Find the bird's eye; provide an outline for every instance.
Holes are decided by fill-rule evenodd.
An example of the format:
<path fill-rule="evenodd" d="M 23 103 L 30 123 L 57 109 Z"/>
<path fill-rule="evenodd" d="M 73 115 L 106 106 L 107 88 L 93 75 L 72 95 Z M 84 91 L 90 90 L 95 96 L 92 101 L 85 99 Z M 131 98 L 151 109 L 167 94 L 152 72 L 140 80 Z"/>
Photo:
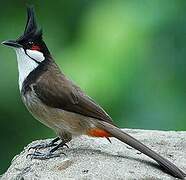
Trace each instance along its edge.
<path fill-rule="evenodd" d="M 33 45 L 34 44 L 33 41 L 29 41 L 28 43 L 29 45 Z"/>

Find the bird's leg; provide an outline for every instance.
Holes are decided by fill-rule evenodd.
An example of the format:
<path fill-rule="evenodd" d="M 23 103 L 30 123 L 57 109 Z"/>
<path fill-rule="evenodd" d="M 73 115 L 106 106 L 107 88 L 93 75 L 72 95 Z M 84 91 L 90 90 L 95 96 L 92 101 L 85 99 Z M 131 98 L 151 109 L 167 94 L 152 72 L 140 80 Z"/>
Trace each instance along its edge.
<path fill-rule="evenodd" d="M 36 151 L 33 153 L 28 154 L 27 157 L 30 156 L 31 156 L 31 159 L 38 159 L 43 160 L 52 158 L 57 157 L 61 156 L 59 155 L 62 154 L 67 155 L 64 153 L 60 153 L 62 152 L 55 154 L 54 153 L 55 151 L 61 147 L 65 146 L 68 147 L 65 142 L 66 141 L 63 141 L 57 145 L 48 152 L 47 153 L 43 153 Z"/>
<path fill-rule="evenodd" d="M 54 152 L 61 147 L 67 146 L 65 147 L 69 148 L 67 144 L 63 141 L 63 142 L 60 143 L 56 146 L 50 150 L 50 153 L 53 153 Z"/>
<path fill-rule="evenodd" d="M 30 150 L 31 149 L 36 149 L 34 150 L 41 149 L 49 147 L 52 147 L 58 145 L 55 143 L 61 139 L 58 137 L 56 137 L 56 138 L 52 140 L 52 141 L 48 143 L 38 144 L 34 146 L 32 146 L 28 149 Z"/>

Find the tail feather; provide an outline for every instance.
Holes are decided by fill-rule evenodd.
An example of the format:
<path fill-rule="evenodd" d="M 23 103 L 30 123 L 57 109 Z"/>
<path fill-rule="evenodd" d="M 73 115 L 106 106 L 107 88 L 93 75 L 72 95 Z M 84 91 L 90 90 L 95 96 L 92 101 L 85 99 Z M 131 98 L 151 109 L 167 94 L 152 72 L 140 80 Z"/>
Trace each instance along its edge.
<path fill-rule="evenodd" d="M 158 154 L 154 151 L 149 148 L 136 139 L 124 132 L 120 129 L 115 126 L 103 121 L 101 121 L 97 124 L 99 124 L 99 128 L 101 128 L 105 130 L 113 136 L 121 141 L 138 150 L 144 154 L 152 158 L 153 159 L 168 172 L 174 176 L 180 178 L 180 179 L 184 179 L 185 176 L 186 178 L 186 174 L 177 167 L 172 163 Z"/>

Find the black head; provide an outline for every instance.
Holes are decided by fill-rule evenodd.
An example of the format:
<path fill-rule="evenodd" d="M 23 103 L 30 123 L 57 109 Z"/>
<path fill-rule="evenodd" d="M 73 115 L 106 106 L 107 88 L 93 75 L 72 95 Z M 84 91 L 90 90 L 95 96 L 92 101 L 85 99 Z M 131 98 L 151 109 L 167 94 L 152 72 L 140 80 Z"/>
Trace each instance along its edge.
<path fill-rule="evenodd" d="M 22 48 L 26 50 L 30 49 L 31 50 L 35 50 L 39 51 L 43 53 L 45 57 L 48 55 L 50 55 L 50 53 L 47 47 L 42 38 L 42 32 L 41 28 L 38 27 L 36 20 L 35 12 L 33 7 L 28 7 L 27 10 L 27 21 L 25 29 L 23 35 L 21 36 L 16 40 L 12 40 L 4 41 L 2 44 L 13 47 L 18 48 L 22 47 Z"/>

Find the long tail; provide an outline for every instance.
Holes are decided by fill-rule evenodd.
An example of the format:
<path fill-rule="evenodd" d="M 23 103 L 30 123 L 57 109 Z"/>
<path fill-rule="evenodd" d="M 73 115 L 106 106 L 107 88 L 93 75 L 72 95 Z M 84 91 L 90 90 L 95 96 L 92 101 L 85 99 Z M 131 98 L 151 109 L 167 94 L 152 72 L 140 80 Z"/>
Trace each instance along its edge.
<path fill-rule="evenodd" d="M 125 143 L 134 148 L 138 150 L 142 153 L 152 158 L 153 159 L 168 172 L 175 177 L 182 179 L 184 179 L 186 176 L 186 174 L 177 167 L 172 163 L 155 152 L 140 142 L 136 139 L 126 133 L 125 133 L 120 129 L 115 126 L 103 121 L 99 121 L 98 123 L 99 128 L 106 130 L 108 132 L 114 137 Z"/>

